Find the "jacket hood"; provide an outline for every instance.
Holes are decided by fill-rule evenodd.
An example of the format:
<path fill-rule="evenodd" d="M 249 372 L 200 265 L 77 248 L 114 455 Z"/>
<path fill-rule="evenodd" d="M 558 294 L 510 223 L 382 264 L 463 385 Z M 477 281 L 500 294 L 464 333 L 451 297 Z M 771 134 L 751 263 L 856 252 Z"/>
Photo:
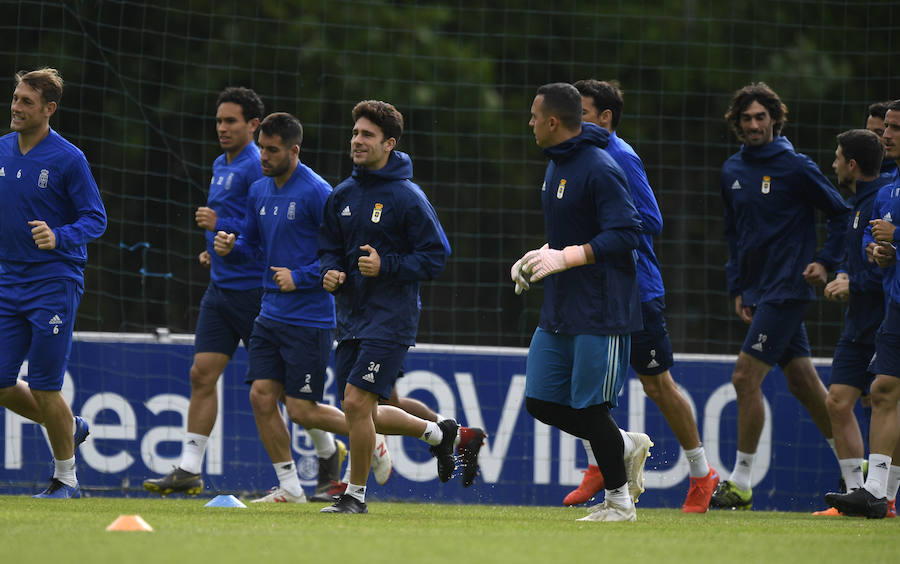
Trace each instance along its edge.
<path fill-rule="evenodd" d="M 371 170 L 363 168 L 359 166 L 354 166 L 352 176 L 359 181 L 363 181 L 367 179 L 396 180 L 407 180 L 412 178 L 413 172 L 411 159 L 408 154 L 396 150 L 392 150 L 387 163 L 383 168 L 376 170 Z"/>
<path fill-rule="evenodd" d="M 610 134 L 606 129 L 591 123 L 582 122 L 582 130 L 580 134 L 556 145 L 544 149 L 543 152 L 548 158 L 555 160 L 566 157 L 580 149 L 584 145 L 595 145 L 604 149 L 608 146 Z"/>
<path fill-rule="evenodd" d="M 762 146 L 749 146 L 745 144 L 741 146 L 740 154 L 742 159 L 750 161 L 763 161 L 771 159 L 783 153 L 791 153 L 795 152 L 794 148 L 790 141 L 785 137 L 779 135 L 775 135 L 772 142 Z"/>

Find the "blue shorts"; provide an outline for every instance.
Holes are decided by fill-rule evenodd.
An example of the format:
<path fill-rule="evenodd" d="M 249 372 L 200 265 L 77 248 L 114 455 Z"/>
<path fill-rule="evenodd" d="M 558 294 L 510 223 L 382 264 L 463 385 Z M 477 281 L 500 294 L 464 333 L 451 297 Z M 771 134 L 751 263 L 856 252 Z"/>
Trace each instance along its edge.
<path fill-rule="evenodd" d="M 231 357 L 242 339 L 248 349 L 252 332 L 254 321 L 259 312 L 262 293 L 262 287 L 246 290 L 233 290 L 223 289 L 211 282 L 202 299 L 196 327 L 194 348 L 195 354 L 208 352 L 224 354 Z"/>
<path fill-rule="evenodd" d="M 643 323 L 643 329 L 632 334 L 631 339 L 630 365 L 637 374 L 649 376 L 661 374 L 670 369 L 674 364 L 674 360 L 671 342 L 668 334 L 664 315 L 665 307 L 664 297 L 661 296 L 641 303 Z"/>
<path fill-rule="evenodd" d="M 78 306 L 83 293 L 83 284 L 79 281 L 61 278 L 25 284 L 0 286 L 0 380 L 0 389 L 15 385 L 23 361 L 27 358 L 29 362 L 27 379 L 30 388 L 43 391 L 61 391 L 72 344 L 72 334 Z"/>
<path fill-rule="evenodd" d="M 366 391 L 373 393 L 386 400 L 390 399 L 398 374 L 402 372 L 403 365 L 408 349 L 408 345 L 382 340 L 367 339 L 365 340 L 346 340 L 338 343 L 335 353 L 335 368 L 338 396 L 343 401 L 346 384 L 351 384 Z"/>
<path fill-rule="evenodd" d="M 885 317 L 875 336 L 876 353 L 869 368 L 873 374 L 881 374 L 900 378 L 900 304 L 891 299 L 887 305 Z"/>
<path fill-rule="evenodd" d="M 803 320 L 811 302 L 800 300 L 789 300 L 782 302 L 765 302 L 754 308 L 752 321 L 741 350 L 771 366 L 777 364 L 783 368 L 796 357 L 810 357 L 810 348 Z"/>
<path fill-rule="evenodd" d="M 526 368 L 526 396 L 579 409 L 595 405 L 608 404 L 613 407 L 617 406 L 619 393 L 627 375 L 628 360 L 630 353 L 630 336 L 563 335 L 551 333 L 538 327 L 533 336 L 529 349 Z"/>
<path fill-rule="evenodd" d="M 333 340 L 333 331 L 329 329 L 289 325 L 260 316 L 255 320 L 253 332 L 250 338 L 248 382 L 267 379 L 276 380 L 283 383 L 286 396 L 318 402 L 322 400 L 326 378 L 326 371 L 330 356 Z"/>
<path fill-rule="evenodd" d="M 875 345 L 855 342 L 842 336 L 836 346 L 833 358 L 829 385 L 840 384 L 857 388 L 864 394 L 868 393 L 869 387 L 873 379 L 874 375 L 867 371 L 875 352 Z"/>

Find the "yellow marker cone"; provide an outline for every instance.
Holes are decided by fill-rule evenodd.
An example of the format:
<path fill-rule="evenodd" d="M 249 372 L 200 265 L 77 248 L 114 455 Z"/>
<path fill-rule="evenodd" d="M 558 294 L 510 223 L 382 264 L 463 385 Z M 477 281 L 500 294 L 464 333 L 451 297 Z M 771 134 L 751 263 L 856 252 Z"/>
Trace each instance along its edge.
<path fill-rule="evenodd" d="M 152 532 L 153 528 L 139 515 L 121 515 L 111 523 L 106 529 L 106 531 L 143 531 Z"/>

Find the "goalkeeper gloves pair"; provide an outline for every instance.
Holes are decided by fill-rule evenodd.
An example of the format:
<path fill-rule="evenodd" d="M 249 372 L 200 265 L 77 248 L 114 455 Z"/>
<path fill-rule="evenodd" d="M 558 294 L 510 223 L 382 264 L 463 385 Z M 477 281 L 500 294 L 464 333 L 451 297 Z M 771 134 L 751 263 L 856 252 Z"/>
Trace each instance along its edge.
<path fill-rule="evenodd" d="M 584 265 L 587 261 L 585 250 L 582 245 L 576 245 L 568 246 L 561 250 L 550 249 L 546 242 L 540 249 L 532 250 L 528 252 L 511 267 L 511 278 L 515 285 L 516 296 L 530 289 L 530 283 L 539 281 L 551 274 L 563 271 L 569 268 Z"/>

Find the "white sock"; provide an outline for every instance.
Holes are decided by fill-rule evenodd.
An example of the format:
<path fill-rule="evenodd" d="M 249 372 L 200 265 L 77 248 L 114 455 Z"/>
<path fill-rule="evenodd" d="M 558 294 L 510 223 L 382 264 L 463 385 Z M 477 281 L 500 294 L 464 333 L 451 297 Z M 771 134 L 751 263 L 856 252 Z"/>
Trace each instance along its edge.
<path fill-rule="evenodd" d="M 420 438 L 422 440 L 433 446 L 439 444 L 443 438 L 443 434 L 437 423 L 433 422 L 427 421 L 426 430 Z"/>
<path fill-rule="evenodd" d="M 344 474 L 342 478 L 342 482 L 349 484 L 350 480 L 350 471 L 351 467 L 350 452 L 348 448 L 346 462 L 346 466 Z"/>
<path fill-rule="evenodd" d="M 863 486 L 863 472 L 862 470 L 863 458 L 848 458 L 846 459 L 839 459 L 839 465 L 841 470 L 841 474 L 843 478 L 848 492 Z"/>
<path fill-rule="evenodd" d="M 53 477 L 63 483 L 69 486 L 74 487 L 78 485 L 75 469 L 75 456 L 66 460 L 55 460 L 54 463 L 55 467 Z"/>
<path fill-rule="evenodd" d="M 307 432 L 315 446 L 318 458 L 323 459 L 328 459 L 333 455 L 337 448 L 335 443 L 333 434 L 319 429 L 306 429 Z"/>
<path fill-rule="evenodd" d="M 888 478 L 886 492 L 886 497 L 890 500 L 894 500 L 900 487 L 900 466 L 891 465 Z"/>
<path fill-rule="evenodd" d="M 839 456 L 836 449 L 836 446 L 834 438 L 827 438 L 826 441 L 834 454 L 836 459 L 840 460 Z"/>
<path fill-rule="evenodd" d="M 197 474 L 201 473 L 204 454 L 209 437 L 204 435 L 193 433 L 186 433 L 183 442 L 183 446 L 181 460 L 179 467 L 183 470 L 193 474 Z"/>
<path fill-rule="evenodd" d="M 891 463 L 891 457 L 886 455 L 870 453 L 869 459 L 868 474 L 864 486 L 876 499 L 885 498 L 887 485 Z"/>
<path fill-rule="evenodd" d="M 737 450 L 736 462 L 734 469 L 729 480 L 741 490 L 747 490 L 751 489 L 751 477 L 753 462 L 754 464 L 755 453 L 745 453 Z"/>
<path fill-rule="evenodd" d="M 701 445 L 693 449 L 686 450 L 685 453 L 690 465 L 689 476 L 696 478 L 701 478 L 708 475 L 710 471 L 710 467 L 706 456 L 704 447 Z"/>
<path fill-rule="evenodd" d="M 299 480 L 295 464 L 292 460 L 272 464 L 278 478 L 280 487 L 292 495 L 297 497 L 301 496 L 303 492 Z"/>
<path fill-rule="evenodd" d="M 582 438 L 582 443 L 584 447 L 586 452 L 589 465 L 598 466 L 597 461 L 589 441 Z"/>
<path fill-rule="evenodd" d="M 360 486 L 353 484 L 348 483 L 345 493 L 356 499 L 362 503 L 365 503 L 366 486 Z"/>
<path fill-rule="evenodd" d="M 632 438 L 628 435 L 626 431 L 619 429 L 621 435 L 623 439 L 624 445 L 624 449 L 623 456 L 627 458 L 631 452 L 635 449 L 635 444 Z"/>
<path fill-rule="evenodd" d="M 633 506 L 633 501 L 630 495 L 627 482 L 624 485 L 614 490 L 605 489 L 605 500 L 612 502 L 619 506 L 626 508 Z"/>

